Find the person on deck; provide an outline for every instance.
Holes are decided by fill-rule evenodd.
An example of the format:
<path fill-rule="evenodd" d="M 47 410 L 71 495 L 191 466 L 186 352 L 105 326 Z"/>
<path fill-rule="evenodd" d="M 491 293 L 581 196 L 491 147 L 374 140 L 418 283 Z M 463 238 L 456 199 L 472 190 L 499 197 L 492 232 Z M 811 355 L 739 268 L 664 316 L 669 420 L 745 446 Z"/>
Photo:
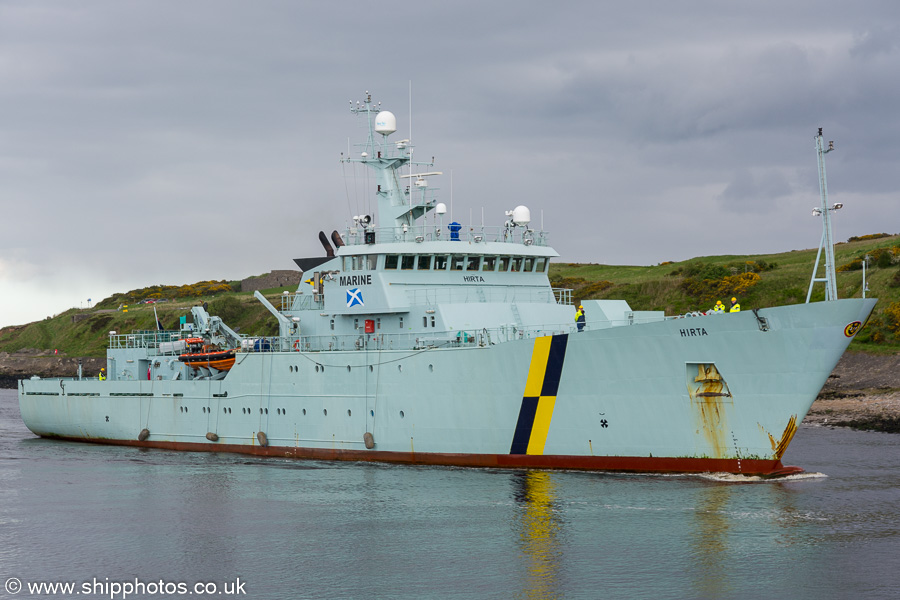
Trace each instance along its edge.
<path fill-rule="evenodd" d="M 99 380 L 102 381 L 106 379 L 105 373 L 105 369 L 103 368 L 101 368 L 98 377 Z"/>
<path fill-rule="evenodd" d="M 577 326 L 577 331 L 579 332 L 583 331 L 586 322 L 584 309 L 582 305 L 579 305 L 576 312 L 575 318 Z"/>
<path fill-rule="evenodd" d="M 734 296 L 731 300 L 731 307 L 729 312 L 733 313 L 740 312 L 741 310 L 740 304 L 738 303 L 736 298 Z"/>

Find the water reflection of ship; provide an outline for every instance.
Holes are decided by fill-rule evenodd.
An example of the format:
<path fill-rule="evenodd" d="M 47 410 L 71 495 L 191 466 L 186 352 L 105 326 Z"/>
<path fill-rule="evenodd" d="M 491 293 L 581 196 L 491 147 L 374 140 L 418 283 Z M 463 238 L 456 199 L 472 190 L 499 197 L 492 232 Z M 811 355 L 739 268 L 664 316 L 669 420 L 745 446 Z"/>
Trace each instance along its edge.
<path fill-rule="evenodd" d="M 749 488 L 731 483 L 714 483 L 699 489 L 695 498 L 694 522 L 690 528 L 689 546 L 692 560 L 693 584 L 698 598 L 731 598 L 739 591 L 735 589 L 734 565 L 743 557 L 738 556 L 747 543 L 747 516 L 752 517 L 752 533 L 762 553 L 775 556 L 775 546 L 807 545 L 808 539 L 802 532 L 808 521 L 808 515 L 798 514 L 791 487 L 775 482 L 753 486 Z"/>
<path fill-rule="evenodd" d="M 521 591 L 516 597 L 542 599 L 561 597 L 559 578 L 562 554 L 560 529 L 563 523 L 557 506 L 556 487 L 551 471 L 528 471 L 515 474 L 513 479 L 515 486 L 514 498 L 519 508 L 514 519 L 520 553 L 523 560 L 524 574 Z"/>
<path fill-rule="evenodd" d="M 695 513 L 696 523 L 690 530 L 696 533 L 690 537 L 691 554 L 696 562 L 695 567 L 697 575 L 693 579 L 698 597 L 707 598 L 720 598 L 729 596 L 729 564 L 728 543 L 730 519 L 726 511 L 732 491 L 732 485 L 713 485 L 700 489 L 698 496 Z"/>

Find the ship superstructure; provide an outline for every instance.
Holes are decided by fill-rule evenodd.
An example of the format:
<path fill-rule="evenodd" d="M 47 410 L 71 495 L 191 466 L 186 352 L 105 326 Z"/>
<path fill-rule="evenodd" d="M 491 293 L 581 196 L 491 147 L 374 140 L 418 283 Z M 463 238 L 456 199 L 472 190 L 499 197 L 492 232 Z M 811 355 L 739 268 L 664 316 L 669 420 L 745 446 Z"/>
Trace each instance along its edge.
<path fill-rule="evenodd" d="M 240 452 L 271 456 L 475 466 L 564 468 L 673 472 L 723 471 L 760 474 L 784 473 L 781 457 L 819 390 L 876 302 L 872 299 L 847 299 L 692 318 L 667 317 L 660 311 L 633 311 L 624 300 L 584 301 L 588 318 L 584 331 L 577 331 L 571 290 L 552 288 L 547 273 L 554 256 L 547 233 L 532 227 L 530 210 L 522 205 L 508 210 L 504 224 L 493 228 L 449 221 L 428 180 L 440 176 L 432 164 L 415 163 L 409 140 L 389 141 L 397 126 L 394 115 L 374 104 L 368 95 L 351 110 L 367 124 L 367 138 L 346 161 L 360 163 L 375 173 L 377 214 L 355 216 L 347 230 L 319 235 L 327 256 L 294 260 L 307 280 L 275 305 L 256 293 L 280 324 L 277 337 L 239 335 L 202 306 L 192 308 L 192 321 L 176 331 L 111 332 L 106 379 L 24 379 L 19 386 L 21 414 L 27 426 L 40 436 L 184 450 Z"/>

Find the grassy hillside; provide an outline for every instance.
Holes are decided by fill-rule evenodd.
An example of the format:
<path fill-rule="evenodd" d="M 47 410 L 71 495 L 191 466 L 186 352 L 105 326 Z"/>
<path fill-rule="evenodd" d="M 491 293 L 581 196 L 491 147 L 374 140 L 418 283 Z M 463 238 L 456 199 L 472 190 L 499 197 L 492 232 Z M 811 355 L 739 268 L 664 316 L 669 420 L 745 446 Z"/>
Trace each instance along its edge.
<path fill-rule="evenodd" d="M 727 304 L 736 295 L 744 310 L 805 302 L 817 249 L 766 255 L 742 256 L 731 255 L 703 257 L 675 263 L 666 262 L 655 266 L 620 266 L 593 264 L 557 264 L 550 270 L 553 286 L 573 288 L 575 299 L 626 299 L 634 310 L 664 310 L 668 314 L 681 314 L 689 311 L 710 309 L 718 298 Z M 837 285 L 839 298 L 860 297 L 862 290 L 861 259 L 868 254 L 870 258 L 866 273 L 869 290 L 866 297 L 878 298 L 879 302 L 866 328 L 856 337 L 851 348 L 880 352 L 900 351 L 900 235 L 888 236 L 865 236 L 834 246 L 837 269 L 858 269 L 838 271 Z M 811 301 L 824 300 L 824 283 L 814 285 Z"/>
<path fill-rule="evenodd" d="M 664 310 L 668 315 L 710 309 L 718 298 L 727 303 L 733 295 L 737 296 L 744 310 L 805 301 L 816 250 L 803 250 L 771 255 L 702 257 L 676 263 L 664 263 L 654 266 L 622 266 L 591 264 L 553 264 L 549 275 L 555 287 L 573 288 L 575 299 L 626 299 L 634 310 Z M 164 328 L 176 328 L 180 316 L 190 315 L 190 307 L 208 301 L 210 313 L 221 317 L 231 326 L 241 332 L 259 335 L 276 335 L 277 321 L 250 293 L 235 292 L 234 282 L 201 282 L 192 286 L 171 287 L 156 286 L 113 296 L 103 301 L 94 310 L 71 309 L 57 316 L 30 324 L 0 329 L 0 352 L 15 352 L 24 348 L 57 349 L 70 356 L 104 356 L 109 330 L 124 332 L 155 329 L 154 305 Z M 858 269 L 865 254 L 871 256 L 867 274 L 869 297 L 879 298 L 879 302 L 867 326 L 857 336 L 850 348 L 889 354 L 900 351 L 900 236 L 863 236 L 835 246 L 838 269 Z M 843 298 L 861 296 L 862 270 L 846 270 L 838 273 L 838 295 Z M 280 288 L 263 291 L 276 306 L 281 306 L 277 296 L 294 288 Z M 814 286 L 813 301 L 824 299 L 824 284 Z M 168 302 L 145 304 L 138 301 L 148 298 L 170 298 Z M 186 293 L 187 298 L 171 298 Z M 129 304 L 127 313 L 120 307 Z"/>
<path fill-rule="evenodd" d="M 25 325 L 9 327 L 0 330 L 0 352 L 15 352 L 25 348 L 56 349 L 70 356 L 105 356 L 109 330 L 126 333 L 136 330 L 151 330 L 156 328 L 154 308 L 164 328 L 177 329 L 180 316 L 187 316 L 188 322 L 192 321 L 190 314 L 191 307 L 207 301 L 209 313 L 222 317 L 228 325 L 239 332 L 252 333 L 260 335 L 277 335 L 278 329 L 276 319 L 249 293 L 226 292 L 153 304 L 127 304 L 127 312 L 113 303 L 117 308 L 97 308 L 90 310 L 71 309 L 53 317 Z M 280 306 L 279 297 L 283 291 L 293 292 L 294 288 L 279 288 L 262 291 L 276 307 Z M 123 305 L 129 301 L 127 295 L 122 295 Z M 99 306 L 109 305 L 105 299 Z M 83 317 L 76 321 L 76 316 Z"/>

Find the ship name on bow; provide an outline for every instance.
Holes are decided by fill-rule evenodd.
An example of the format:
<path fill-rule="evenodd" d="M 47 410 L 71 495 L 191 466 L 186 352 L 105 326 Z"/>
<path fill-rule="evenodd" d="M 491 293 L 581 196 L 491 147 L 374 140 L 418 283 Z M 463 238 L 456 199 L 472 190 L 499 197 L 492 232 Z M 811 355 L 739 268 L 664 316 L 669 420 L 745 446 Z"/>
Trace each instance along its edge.
<path fill-rule="evenodd" d="M 708 334 L 705 328 L 687 328 L 679 330 L 681 337 L 686 337 L 707 336 Z"/>

